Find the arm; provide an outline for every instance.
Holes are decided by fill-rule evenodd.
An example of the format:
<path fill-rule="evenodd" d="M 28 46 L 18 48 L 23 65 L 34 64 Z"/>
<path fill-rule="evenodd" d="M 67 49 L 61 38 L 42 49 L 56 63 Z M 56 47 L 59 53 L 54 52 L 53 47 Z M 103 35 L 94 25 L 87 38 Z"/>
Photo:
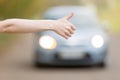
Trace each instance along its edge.
<path fill-rule="evenodd" d="M 35 20 L 19 19 L 10 19 L 2 21 L 0 21 L 0 32 L 3 33 L 26 33 L 37 32 L 49 30 L 54 31 L 60 35 L 66 38 L 66 39 L 72 35 L 70 34 L 73 34 L 74 29 L 75 31 L 75 26 L 68 21 L 73 15 L 73 13 L 70 14 L 70 15 L 61 19 L 57 20 Z"/>
<path fill-rule="evenodd" d="M 1 21 L 0 24 L 0 32 L 3 33 L 25 33 L 38 32 L 46 30 L 52 30 L 53 28 L 52 29 L 54 21 L 50 20 L 35 20 L 21 19 L 6 19 L 8 20 Z"/>

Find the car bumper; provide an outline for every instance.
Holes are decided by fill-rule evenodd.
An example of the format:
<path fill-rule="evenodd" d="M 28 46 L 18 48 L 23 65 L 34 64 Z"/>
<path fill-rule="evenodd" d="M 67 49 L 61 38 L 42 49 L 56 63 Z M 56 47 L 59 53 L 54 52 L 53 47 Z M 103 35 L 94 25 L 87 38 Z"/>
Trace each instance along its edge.
<path fill-rule="evenodd" d="M 57 53 L 53 55 L 52 56 L 52 57 L 48 55 L 46 56 L 41 56 L 43 55 L 39 56 L 41 55 L 37 56 L 36 60 L 37 64 L 49 65 L 54 66 L 80 66 L 78 65 L 82 66 L 91 65 L 98 64 L 103 61 L 104 61 L 104 59 L 98 60 L 96 58 L 96 60 L 91 57 L 93 56 L 87 53 L 84 54 L 86 54 L 83 58 L 77 59 L 63 59 L 58 56 L 58 53 Z"/>
<path fill-rule="evenodd" d="M 89 65 L 93 65 L 94 63 L 91 59 L 83 58 L 85 59 L 73 60 L 65 60 L 55 59 L 47 61 L 43 60 L 36 60 L 38 61 L 37 64 L 49 65 L 54 66 L 80 66 L 78 65 L 84 66 Z"/>

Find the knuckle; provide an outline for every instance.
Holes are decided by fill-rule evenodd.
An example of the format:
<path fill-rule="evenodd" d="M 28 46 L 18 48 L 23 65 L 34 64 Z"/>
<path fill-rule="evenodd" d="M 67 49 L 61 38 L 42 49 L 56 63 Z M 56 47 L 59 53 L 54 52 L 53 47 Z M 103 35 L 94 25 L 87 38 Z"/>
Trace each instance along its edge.
<path fill-rule="evenodd" d="M 68 33 L 67 29 L 66 31 L 65 29 L 64 33 Z"/>
<path fill-rule="evenodd" d="M 72 34 L 75 32 L 71 31 L 71 35 Z"/>
<path fill-rule="evenodd" d="M 71 27 L 69 26 L 65 27 L 69 30 L 71 30 Z"/>
<path fill-rule="evenodd" d="M 76 31 L 76 27 L 74 26 L 73 27 Z"/>

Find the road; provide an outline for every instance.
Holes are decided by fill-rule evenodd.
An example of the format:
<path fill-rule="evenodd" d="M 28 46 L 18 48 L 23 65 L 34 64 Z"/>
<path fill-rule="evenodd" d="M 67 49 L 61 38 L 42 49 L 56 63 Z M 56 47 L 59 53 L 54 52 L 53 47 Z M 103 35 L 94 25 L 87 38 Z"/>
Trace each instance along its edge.
<path fill-rule="evenodd" d="M 5 51 L 3 57 L 0 58 L 0 80 L 120 80 L 120 41 L 120 36 L 111 36 L 110 42 L 110 46 L 108 54 L 107 65 L 108 65 L 105 69 L 93 68 L 35 68 L 33 65 L 33 52 L 32 48 L 33 42 L 33 36 L 30 34 L 26 35 L 23 35 L 21 39 L 16 41 L 17 42 L 13 42 L 13 45 L 9 47 L 9 49 Z"/>

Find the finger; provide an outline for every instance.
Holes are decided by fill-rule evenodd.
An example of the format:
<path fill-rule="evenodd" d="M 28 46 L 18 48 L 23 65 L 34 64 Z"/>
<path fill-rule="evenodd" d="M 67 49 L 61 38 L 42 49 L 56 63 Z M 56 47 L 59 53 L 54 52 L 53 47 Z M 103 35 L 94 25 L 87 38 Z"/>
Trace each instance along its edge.
<path fill-rule="evenodd" d="M 67 26 L 69 27 L 67 29 L 72 35 L 74 33 L 72 27 Z"/>
<path fill-rule="evenodd" d="M 69 31 L 65 31 L 65 35 L 69 37 L 71 37 L 71 33 Z"/>
<path fill-rule="evenodd" d="M 72 30 L 76 30 L 76 26 L 75 26 L 72 24 L 70 25 Z"/>
<path fill-rule="evenodd" d="M 68 39 L 68 36 L 66 34 L 62 34 L 60 35 L 66 39 Z"/>
<path fill-rule="evenodd" d="M 72 30 L 76 30 L 76 26 L 71 23 L 70 23 L 69 27 L 70 25 Z"/>
<path fill-rule="evenodd" d="M 73 29 L 71 30 L 76 30 L 76 27 L 74 26 L 70 27 Z"/>
<path fill-rule="evenodd" d="M 72 11 L 69 15 L 64 18 L 64 19 L 69 20 L 74 16 L 74 13 Z"/>

